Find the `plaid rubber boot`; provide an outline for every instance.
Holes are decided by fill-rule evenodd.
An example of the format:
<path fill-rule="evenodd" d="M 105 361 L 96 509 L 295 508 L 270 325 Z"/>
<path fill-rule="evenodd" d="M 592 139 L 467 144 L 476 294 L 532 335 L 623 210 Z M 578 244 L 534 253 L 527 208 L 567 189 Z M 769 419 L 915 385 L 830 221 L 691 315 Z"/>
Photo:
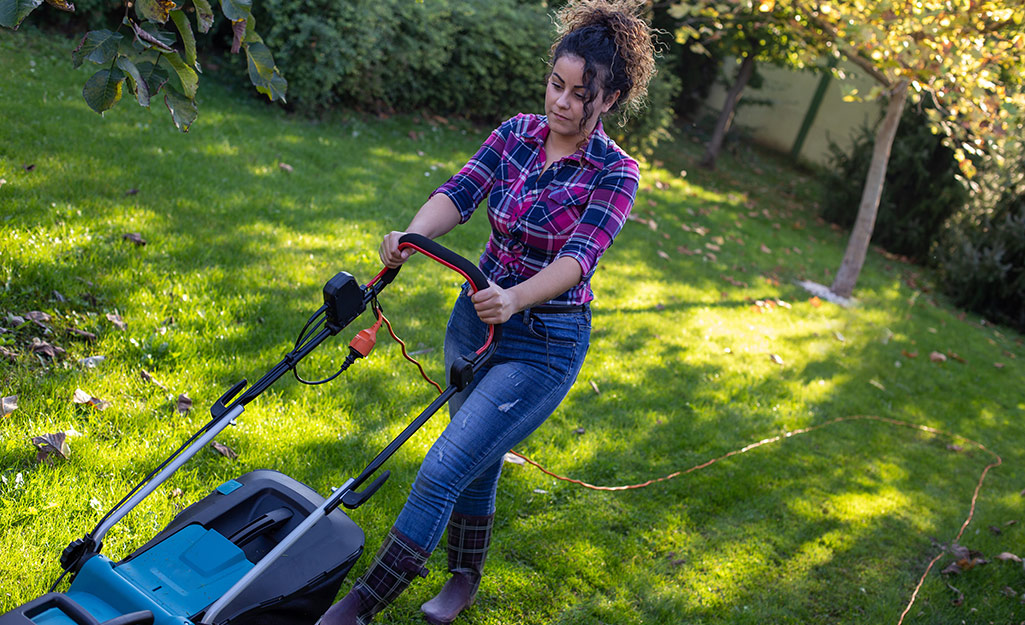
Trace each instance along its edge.
<path fill-rule="evenodd" d="M 368 569 L 354 584 L 349 593 L 340 601 L 332 606 L 319 620 L 317 625 L 365 625 L 371 622 L 373 616 L 393 601 L 417 577 L 426 577 L 428 570 L 423 566 L 430 555 L 397 530 L 392 528 Z"/>
<path fill-rule="evenodd" d="M 421 606 L 427 621 L 433 625 L 445 625 L 454 621 L 459 614 L 473 603 L 481 580 L 482 572 L 491 538 L 493 523 L 493 515 L 481 517 L 460 515 L 453 513 L 447 528 L 448 542 L 448 567 L 452 575 L 438 595 Z"/>

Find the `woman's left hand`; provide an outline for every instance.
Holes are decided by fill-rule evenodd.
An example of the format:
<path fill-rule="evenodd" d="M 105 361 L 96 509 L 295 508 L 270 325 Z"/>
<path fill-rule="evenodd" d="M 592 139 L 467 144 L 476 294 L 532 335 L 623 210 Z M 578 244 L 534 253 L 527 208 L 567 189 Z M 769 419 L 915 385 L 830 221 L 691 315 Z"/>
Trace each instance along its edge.
<path fill-rule="evenodd" d="M 520 310 L 514 292 L 510 289 L 504 289 L 492 282 L 489 287 L 473 294 L 471 298 L 478 316 L 483 322 L 493 325 L 504 323 L 514 314 Z"/>

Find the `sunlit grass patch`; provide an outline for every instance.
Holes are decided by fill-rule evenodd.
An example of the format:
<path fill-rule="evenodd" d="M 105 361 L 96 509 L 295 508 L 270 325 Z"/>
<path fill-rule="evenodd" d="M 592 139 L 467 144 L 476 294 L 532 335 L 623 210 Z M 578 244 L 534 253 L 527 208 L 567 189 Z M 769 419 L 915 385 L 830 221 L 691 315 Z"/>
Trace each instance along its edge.
<path fill-rule="evenodd" d="M 634 484 L 681 471 L 778 435 L 782 439 L 639 491 L 595 492 L 561 482 L 531 467 L 507 464 L 500 487 L 495 545 L 478 603 L 460 619 L 467 623 L 895 623 L 926 563 L 960 528 L 981 470 L 990 460 L 967 437 L 1002 453 L 1006 463 L 989 475 L 964 544 L 988 555 L 1021 549 L 1023 337 L 950 308 L 933 292 L 928 272 L 871 252 L 850 310 L 815 301 L 795 281 L 829 282 L 842 256 L 846 235 L 815 219 L 816 180 L 761 152 L 742 148 L 710 173 L 696 167 L 697 148 L 683 137 L 643 166 L 643 184 L 633 215 L 594 278 L 593 346 L 577 383 L 557 413 L 518 449 L 557 473 L 599 485 Z M 238 379 L 256 379 L 290 349 L 302 324 L 321 303 L 323 282 L 343 269 L 365 283 L 380 269 L 376 248 L 384 232 L 402 228 L 429 193 L 470 156 L 490 129 L 434 126 L 415 118 L 337 120 L 322 124 L 291 117 L 240 94 L 204 81 L 200 118 L 187 136 L 178 135 L 159 112 L 124 104 L 100 119 L 78 99 L 82 77 L 36 35 L 17 33 L 0 40 L 0 106 L 7 121 L 0 130 L 0 327 L 0 342 L 17 356 L 0 362 L 2 396 L 19 395 L 17 410 L 0 419 L 0 568 L 0 611 L 42 594 L 57 574 L 57 554 L 208 418 L 207 407 Z M 205 450 L 110 534 L 105 550 L 115 558 L 126 555 L 220 482 L 255 468 L 277 468 L 325 493 L 361 468 L 435 396 L 382 329 L 376 351 L 334 383 L 310 389 L 286 377 L 252 404 L 218 440 L 241 454 L 235 461 Z M 444 379 L 440 342 L 461 278 L 424 258 L 413 258 L 381 298 L 385 312 L 435 380 Z M 994 560 L 956 580 L 967 601 L 954 607 L 944 578 L 933 572 L 906 623 L 1012 621 L 1021 605 L 1001 589 L 1025 591 L 1018 568 Z M 448 417 L 440 413 L 389 461 L 393 476 L 369 504 L 352 513 L 374 550 L 401 507 L 420 460 Z M 429 564 L 436 573 L 401 598 L 379 622 L 413 622 L 420 604 L 442 585 L 443 552 Z M 299 365 L 305 379 L 325 378 L 340 366 L 350 335 L 371 322 L 365 318 Z M 489 226 L 482 213 L 441 241 L 470 259 L 478 256 Z M 35 434 L 72 430 L 70 460 L 39 464 L 30 440 Z M 852 415 L 875 415 L 928 425 L 956 435 L 933 435 L 878 422 L 843 422 L 788 438 L 784 434 Z M 7 319 L 34 309 L 51 314 L 50 333 L 32 324 L 15 327 Z M 31 338 L 47 339 L 67 351 L 54 361 L 30 353 Z M 112 403 L 103 411 L 70 402 L 76 387 Z M 183 392 L 194 401 L 190 413 L 176 409 Z M 95 342 L 73 337 L 70 327 L 96 334 Z M 148 242 L 140 247 L 121 237 L 132 231 Z M 91 369 L 79 361 L 98 354 L 106 359 Z M 106 315 L 118 314 L 128 326 L 120 331 Z"/>

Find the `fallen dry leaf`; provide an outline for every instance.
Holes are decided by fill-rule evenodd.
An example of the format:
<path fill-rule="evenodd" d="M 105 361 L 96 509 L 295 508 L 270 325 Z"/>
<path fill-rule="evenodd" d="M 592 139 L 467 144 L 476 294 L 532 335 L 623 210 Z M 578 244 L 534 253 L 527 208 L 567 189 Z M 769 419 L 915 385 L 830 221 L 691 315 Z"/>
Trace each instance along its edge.
<path fill-rule="evenodd" d="M 223 444 L 216 441 L 212 441 L 211 445 L 216 452 L 232 460 L 237 458 L 238 454 L 233 450 L 229 447 Z"/>
<path fill-rule="evenodd" d="M 193 401 L 184 393 L 179 395 L 177 402 L 177 411 L 182 414 L 186 414 L 191 410 Z"/>
<path fill-rule="evenodd" d="M 947 587 L 956 593 L 955 598 L 951 600 L 951 604 L 955 606 L 960 606 L 964 601 L 964 594 L 958 589 L 947 583 Z"/>
<path fill-rule="evenodd" d="M 147 241 L 141 237 L 140 233 L 126 233 L 122 235 L 122 239 L 130 242 L 138 246 L 145 246 L 147 243 Z"/>
<path fill-rule="evenodd" d="M 917 358 L 918 354 L 917 352 L 911 352 L 902 349 L 901 352 L 905 357 L 910 359 Z"/>
<path fill-rule="evenodd" d="M 52 320 L 50 315 L 44 312 L 38 311 L 30 311 L 24 315 L 25 318 L 44 330 L 49 328 L 44 324 L 51 322 Z"/>
<path fill-rule="evenodd" d="M 574 430 L 574 433 L 578 435 L 582 435 L 586 433 L 586 432 L 585 428 L 581 427 L 579 427 Z"/>
<path fill-rule="evenodd" d="M 17 362 L 17 353 L 6 348 L 7 347 L 0 346 L 0 355 L 13 362 Z"/>
<path fill-rule="evenodd" d="M 119 314 L 113 313 L 106 313 L 106 318 L 114 324 L 119 330 L 124 331 L 127 329 L 127 325 Z"/>
<path fill-rule="evenodd" d="M 592 380 L 591 382 L 590 380 L 590 385 L 595 393 L 599 395 L 602 393 L 599 389 L 598 385 Z"/>
<path fill-rule="evenodd" d="M 778 365 L 782 366 L 784 365 L 784 361 L 783 360 L 779 355 L 775 354 L 770 354 L 769 357 L 772 362 Z"/>
<path fill-rule="evenodd" d="M 1018 563 L 1022 562 L 1022 558 L 1012 553 L 1008 552 L 1003 552 L 994 557 L 996 559 L 1002 561 L 1012 561 Z"/>
<path fill-rule="evenodd" d="M 93 396 L 89 393 L 77 387 L 72 398 L 72 402 L 76 404 L 89 404 L 98 410 L 102 411 L 111 405 L 110 402 L 103 400 Z"/>
<path fill-rule="evenodd" d="M 154 378 L 150 373 L 145 370 L 141 370 L 140 375 L 143 380 L 151 383 L 166 391 L 167 387 L 163 384 Z"/>
<path fill-rule="evenodd" d="M 66 353 L 64 349 L 34 337 L 30 346 L 30 351 L 34 353 L 41 354 L 53 359 L 60 355 L 64 355 Z"/>
<path fill-rule="evenodd" d="M 761 244 L 759 249 L 764 253 L 769 254 L 773 253 L 771 252 L 773 251 L 764 244 Z"/>
<path fill-rule="evenodd" d="M 1017 592 L 1009 586 L 1005 586 L 1000 592 L 1005 595 L 1012 598 L 1017 596 Z"/>
<path fill-rule="evenodd" d="M 658 250 L 657 252 L 658 256 L 664 259 L 665 260 L 671 260 L 671 258 L 669 254 L 663 250 Z"/>
<path fill-rule="evenodd" d="M 79 364 L 80 364 L 87 368 L 94 368 L 104 361 L 105 361 L 106 357 L 102 355 L 94 355 L 92 356 L 86 357 L 78 360 Z"/>
<path fill-rule="evenodd" d="M 294 167 L 289 164 L 282 162 L 283 163 L 279 163 L 279 168 L 287 173 L 293 173 L 294 171 Z"/>
<path fill-rule="evenodd" d="M 125 193 L 125 195 L 130 195 L 128 196 L 137 195 L 139 191 L 137 188 L 136 188 L 129 188 Z"/>
<path fill-rule="evenodd" d="M 64 459 L 70 458 L 70 448 L 67 441 L 67 435 L 63 432 L 56 432 L 58 433 L 45 434 L 31 438 L 31 442 L 37 447 L 37 461 L 49 461 L 49 457 L 54 453 Z"/>
<path fill-rule="evenodd" d="M 956 575 L 969 570 L 977 566 L 985 565 L 989 562 L 984 558 L 980 552 L 969 549 L 956 543 L 952 543 L 950 550 L 956 559 L 940 572 L 944 574 Z"/>
<path fill-rule="evenodd" d="M 503 462 L 510 463 L 518 465 L 524 465 L 526 460 L 512 453 L 506 453 L 503 457 Z"/>
<path fill-rule="evenodd" d="M 73 327 L 69 327 L 67 330 L 69 334 L 83 339 L 89 342 L 95 341 L 97 337 L 96 335 L 90 332 Z"/>
<path fill-rule="evenodd" d="M 994 365 L 995 368 L 1000 369 L 1004 368 L 1005 366 L 1005 364 L 1000 362 L 995 362 Z"/>
<path fill-rule="evenodd" d="M 936 351 L 930 352 L 930 361 L 938 363 L 946 362 L 948 356 Z"/>
<path fill-rule="evenodd" d="M 0 398 L 0 415 L 5 417 L 17 409 L 17 405 L 18 395 L 13 395 Z"/>
<path fill-rule="evenodd" d="M 819 297 L 817 296 L 813 296 L 813 297 L 809 299 L 809 303 L 814 307 L 820 307 L 822 303 Z"/>

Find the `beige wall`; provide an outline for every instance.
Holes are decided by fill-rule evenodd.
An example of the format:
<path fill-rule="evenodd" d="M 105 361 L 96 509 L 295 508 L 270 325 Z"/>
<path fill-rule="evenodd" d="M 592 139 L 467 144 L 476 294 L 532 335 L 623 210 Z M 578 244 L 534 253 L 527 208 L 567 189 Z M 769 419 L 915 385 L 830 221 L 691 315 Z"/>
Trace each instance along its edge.
<path fill-rule="evenodd" d="M 761 100 L 769 100 L 772 104 L 741 106 L 733 123 L 743 125 L 757 141 L 789 155 L 822 74 L 807 71 L 791 71 L 763 63 L 757 69 L 764 79 L 761 89 L 745 91 L 745 95 Z M 801 157 L 812 162 L 825 163 L 829 139 L 844 147 L 849 145 L 852 131 L 867 119 L 871 124 L 878 120 L 881 102 L 843 102 L 842 82 L 834 77 L 830 81 L 827 91 L 801 150 Z M 867 94 L 876 82 L 852 65 L 840 63 L 847 76 L 845 82 L 858 88 L 861 94 Z M 727 93 L 722 84 L 716 84 L 705 103 L 712 114 L 718 114 Z M 736 74 L 735 60 L 725 59 L 722 70 L 732 79 Z"/>

